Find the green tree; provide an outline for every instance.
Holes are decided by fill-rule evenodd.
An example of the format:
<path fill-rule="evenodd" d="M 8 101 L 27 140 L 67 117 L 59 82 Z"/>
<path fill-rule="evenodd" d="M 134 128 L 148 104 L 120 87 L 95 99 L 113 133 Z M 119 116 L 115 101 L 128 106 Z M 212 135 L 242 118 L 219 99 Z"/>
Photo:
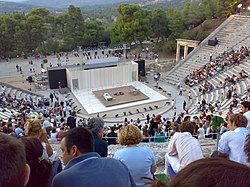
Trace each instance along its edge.
<path fill-rule="evenodd" d="M 102 39 L 103 33 L 104 33 L 104 29 L 103 27 L 98 25 L 96 22 L 92 21 L 88 21 L 86 24 L 86 30 L 83 37 L 83 42 L 80 44 L 85 47 L 90 46 L 97 46 L 99 41 L 103 40 Z"/>
<path fill-rule="evenodd" d="M 203 11 L 202 11 L 200 6 L 199 6 L 195 0 L 190 1 L 192 2 L 187 2 L 184 4 L 184 8 L 182 10 L 182 16 L 184 21 L 184 25 L 186 29 L 191 29 L 199 25 L 204 19 Z"/>
<path fill-rule="evenodd" d="M 35 48 L 39 46 L 40 48 L 45 49 L 44 42 L 46 37 L 48 33 L 48 29 L 49 29 L 47 24 L 43 18 L 39 16 L 35 15 L 30 15 L 27 19 L 27 27 L 29 32 L 30 40 L 31 47 L 35 49 Z"/>
<path fill-rule="evenodd" d="M 201 8 L 204 13 L 206 19 L 211 19 L 213 17 L 214 13 L 214 8 L 213 1 L 211 0 L 201 0 Z"/>
<path fill-rule="evenodd" d="M 169 9 L 167 13 L 168 21 L 169 19 L 168 25 L 169 29 L 172 33 L 171 32 L 171 37 L 176 38 L 178 38 L 180 35 L 184 30 L 184 21 L 182 17 L 181 12 L 180 10 L 176 8 L 171 8 L 173 9 Z"/>
<path fill-rule="evenodd" d="M 64 40 L 71 50 L 72 49 L 76 47 L 82 43 L 82 41 L 81 41 L 84 34 L 85 28 L 84 23 L 84 19 L 81 11 L 79 7 L 75 7 L 72 5 L 71 4 L 68 8 L 68 17 L 66 22 L 65 29 Z"/>
<path fill-rule="evenodd" d="M 150 16 L 150 12 L 144 9 L 140 8 L 140 6 L 139 5 L 131 4 L 123 4 L 118 7 L 119 16 L 113 28 L 113 32 L 116 32 L 115 35 L 120 35 L 121 41 L 129 43 L 139 41 L 139 44 L 140 43 L 148 37 L 149 37 L 152 32 L 152 30 L 150 26 L 151 20 Z"/>
<path fill-rule="evenodd" d="M 157 44 L 160 38 L 162 38 L 163 39 L 169 36 L 170 32 L 169 28 L 168 27 L 168 21 L 167 16 L 165 11 L 159 8 L 152 10 L 151 27 L 153 31 L 153 33 L 157 38 Z"/>

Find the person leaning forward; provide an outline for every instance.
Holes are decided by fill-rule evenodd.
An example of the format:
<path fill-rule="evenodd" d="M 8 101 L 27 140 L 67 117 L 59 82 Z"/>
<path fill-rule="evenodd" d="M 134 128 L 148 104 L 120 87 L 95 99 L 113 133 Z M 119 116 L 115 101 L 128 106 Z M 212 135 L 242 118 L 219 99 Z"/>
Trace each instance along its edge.
<path fill-rule="evenodd" d="M 52 187 L 104 187 L 134 187 L 136 186 L 130 173 L 127 167 L 121 162 L 117 160 L 110 158 L 103 158 L 98 154 L 94 150 L 94 140 L 93 135 L 89 129 L 82 127 L 78 127 L 70 130 L 62 134 L 61 146 L 62 154 L 62 160 L 66 166 L 64 170 L 60 173 L 55 176 L 52 183 Z"/>

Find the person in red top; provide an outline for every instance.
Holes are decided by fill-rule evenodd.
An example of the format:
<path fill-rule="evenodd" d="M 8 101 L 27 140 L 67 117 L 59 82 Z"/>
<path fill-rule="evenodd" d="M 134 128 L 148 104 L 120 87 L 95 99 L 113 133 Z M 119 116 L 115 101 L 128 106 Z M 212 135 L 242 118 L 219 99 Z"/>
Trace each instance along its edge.
<path fill-rule="evenodd" d="M 65 132 L 64 126 L 61 126 L 60 129 L 59 133 L 58 131 L 56 137 L 58 141 L 61 141 L 61 135 L 64 131 Z"/>

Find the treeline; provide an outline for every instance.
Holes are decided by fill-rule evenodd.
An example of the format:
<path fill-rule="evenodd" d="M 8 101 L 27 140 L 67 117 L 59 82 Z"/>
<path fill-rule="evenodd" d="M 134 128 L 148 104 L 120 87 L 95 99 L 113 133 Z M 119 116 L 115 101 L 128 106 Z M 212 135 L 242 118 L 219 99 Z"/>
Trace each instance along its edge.
<path fill-rule="evenodd" d="M 127 43 L 131 44 L 133 42 L 140 43 L 151 38 L 156 38 L 156 42 L 163 41 L 162 47 L 166 50 L 170 51 L 175 49 L 175 38 L 182 38 L 203 40 L 208 34 L 205 27 L 204 32 L 194 33 L 189 31 L 207 19 L 225 17 L 229 16 L 235 9 L 240 0 L 236 1 L 230 0 L 199 0 L 201 1 L 192 0 L 185 3 L 181 7 L 171 8 L 166 11 L 159 8 L 151 10 L 145 9 L 135 4 L 121 4 L 118 8 L 119 16 L 115 18 L 111 27 L 104 27 L 100 20 L 92 20 L 83 16 L 84 15 L 79 7 L 69 6 L 66 13 L 53 14 L 44 8 L 40 8 L 32 9 L 28 14 L 17 13 L 0 15 L 0 57 L 14 56 L 28 54 L 33 50 L 43 53 L 47 53 L 55 51 L 68 51 L 74 49 L 78 46 L 88 47 L 89 46 L 97 46 L 99 42 L 104 42 L 108 45 L 114 45 L 122 43 Z"/>

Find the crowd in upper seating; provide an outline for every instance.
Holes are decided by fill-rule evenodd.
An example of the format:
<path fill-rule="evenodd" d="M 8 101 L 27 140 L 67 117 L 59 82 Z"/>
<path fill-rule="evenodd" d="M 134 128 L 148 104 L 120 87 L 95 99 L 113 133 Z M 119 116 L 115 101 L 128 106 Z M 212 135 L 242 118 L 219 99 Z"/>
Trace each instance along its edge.
<path fill-rule="evenodd" d="M 214 60 L 210 54 L 210 62 L 199 69 L 195 71 L 194 71 L 187 76 L 186 76 L 184 80 L 185 84 L 190 86 L 191 87 L 197 84 L 199 84 L 208 79 L 224 71 L 225 68 L 240 64 L 245 58 L 249 56 L 249 52 L 250 52 L 248 47 L 243 47 L 243 46 L 238 50 L 232 49 L 228 51 L 225 51 L 222 55 L 217 57 Z M 246 72 L 242 71 L 244 72 L 239 73 L 239 78 L 243 78 L 245 76 Z M 231 78 L 230 77 L 227 81 L 231 80 Z M 208 89 L 206 89 L 206 91 L 211 91 Z M 237 79 L 237 78 L 238 77 L 234 78 Z"/>

